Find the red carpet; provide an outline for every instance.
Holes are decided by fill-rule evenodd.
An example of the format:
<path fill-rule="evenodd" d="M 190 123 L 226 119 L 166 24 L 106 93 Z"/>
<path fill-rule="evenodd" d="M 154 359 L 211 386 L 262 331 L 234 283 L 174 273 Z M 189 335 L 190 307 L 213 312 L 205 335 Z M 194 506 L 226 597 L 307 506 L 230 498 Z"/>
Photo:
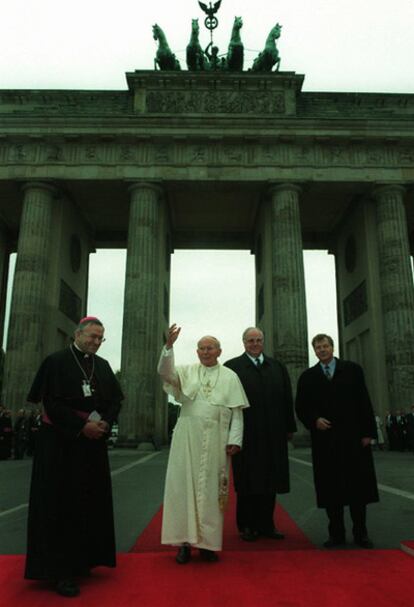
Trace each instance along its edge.
<path fill-rule="evenodd" d="M 260 539 L 253 544 L 249 542 L 242 541 L 239 537 L 235 521 L 235 497 L 233 492 L 231 492 L 228 507 L 225 515 L 223 545 L 223 551 L 256 551 L 269 550 L 273 551 L 300 550 L 312 549 L 315 547 L 282 507 L 278 504 L 276 510 L 276 514 L 275 518 L 278 529 L 286 535 L 285 540 L 281 541 L 265 539 Z M 170 551 L 172 547 L 160 545 L 161 530 L 162 509 L 160 509 L 140 536 L 130 552 L 141 552 Z"/>
<path fill-rule="evenodd" d="M 1 606 L 36 607 L 58 607 L 69 604 L 79 607 L 246 607 L 413 607 L 413 593 L 414 559 L 400 550 L 347 551 L 291 550 L 272 552 L 224 552 L 220 563 L 212 564 L 195 559 L 186 566 L 176 566 L 172 553 L 120 554 L 116 570 L 98 569 L 83 585 L 80 597 L 69 599 L 59 597 L 40 583 L 22 581 L 23 556 L 0 556 Z"/>
<path fill-rule="evenodd" d="M 70 604 L 78 607 L 217 607 L 412 607 L 414 603 L 413 585 L 414 573 L 414 558 L 400 550 L 344 550 L 332 551 L 316 550 L 285 511 L 279 507 L 276 514 L 277 525 L 287 535 L 284 541 L 261 540 L 253 544 L 240 541 L 234 523 L 234 499 L 232 499 L 225 520 L 224 548 L 219 563 L 208 563 L 201 561 L 196 550 L 190 563 L 184 566 L 175 564 L 175 548 L 160 546 L 161 510 L 157 513 L 132 549 L 132 553 L 118 555 L 117 569 L 98 568 L 81 586 L 81 596 L 71 599 L 60 597 L 50 590 L 45 583 L 23 581 L 24 556 L 20 555 L 0 556 L 0 607 L 58 607 Z M 410 549 L 414 548 L 414 542 L 405 542 Z"/>
<path fill-rule="evenodd" d="M 230 508 L 225 517 L 225 521 L 223 543 L 223 551 L 235 551 L 270 550 L 298 550 L 313 549 L 314 545 L 310 541 L 289 516 L 283 508 L 278 505 L 276 511 L 277 528 L 285 534 L 285 540 L 279 541 L 260 539 L 253 544 L 240 540 L 234 520 L 234 512 Z M 129 552 L 142 552 L 171 551 L 171 546 L 164 546 L 160 544 L 161 532 L 162 509 L 160 509 L 140 536 Z"/>

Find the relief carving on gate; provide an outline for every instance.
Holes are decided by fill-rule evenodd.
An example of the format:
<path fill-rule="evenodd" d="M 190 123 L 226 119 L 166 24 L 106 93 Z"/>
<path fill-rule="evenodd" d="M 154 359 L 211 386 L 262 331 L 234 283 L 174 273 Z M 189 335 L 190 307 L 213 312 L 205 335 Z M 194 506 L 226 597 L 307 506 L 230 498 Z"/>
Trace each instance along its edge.
<path fill-rule="evenodd" d="M 172 113 L 189 114 L 194 113 L 255 114 L 282 114 L 286 111 L 284 93 L 249 91 L 242 92 L 236 91 L 206 91 L 197 93 L 185 91 L 172 91 L 168 92 L 148 91 L 146 98 L 146 109 L 148 113 Z"/>

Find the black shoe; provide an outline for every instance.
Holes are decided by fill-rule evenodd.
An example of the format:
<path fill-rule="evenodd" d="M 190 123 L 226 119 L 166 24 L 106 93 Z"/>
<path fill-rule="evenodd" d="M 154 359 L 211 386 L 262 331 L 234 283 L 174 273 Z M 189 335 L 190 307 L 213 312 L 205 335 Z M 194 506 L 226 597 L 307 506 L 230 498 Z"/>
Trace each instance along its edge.
<path fill-rule="evenodd" d="M 371 539 L 367 536 L 365 536 L 358 538 L 354 538 L 355 544 L 363 548 L 367 549 L 371 549 L 375 546 L 374 545 Z"/>
<path fill-rule="evenodd" d="M 270 531 L 261 534 L 261 535 L 266 538 L 278 540 L 281 540 L 285 538 L 285 535 L 280 532 L 275 528 Z"/>
<path fill-rule="evenodd" d="M 185 564 L 189 562 L 191 558 L 191 548 L 189 545 L 185 544 L 181 546 L 180 546 L 175 559 L 178 564 Z"/>
<path fill-rule="evenodd" d="M 329 549 L 331 548 L 335 548 L 339 546 L 347 544 L 345 538 L 339 538 L 329 537 L 323 544 L 324 547 Z"/>
<path fill-rule="evenodd" d="M 69 597 L 74 597 L 80 595 L 80 590 L 78 586 L 73 579 L 69 578 L 63 579 L 57 581 L 55 585 L 55 591 L 62 596 Z"/>
<path fill-rule="evenodd" d="M 218 556 L 216 552 L 207 549 L 203 549 L 199 549 L 201 559 L 208 562 L 217 562 L 218 560 Z"/>
<path fill-rule="evenodd" d="M 249 541 L 249 542 L 257 540 L 259 536 L 258 532 L 246 527 L 240 534 L 240 538 L 245 541 Z"/>

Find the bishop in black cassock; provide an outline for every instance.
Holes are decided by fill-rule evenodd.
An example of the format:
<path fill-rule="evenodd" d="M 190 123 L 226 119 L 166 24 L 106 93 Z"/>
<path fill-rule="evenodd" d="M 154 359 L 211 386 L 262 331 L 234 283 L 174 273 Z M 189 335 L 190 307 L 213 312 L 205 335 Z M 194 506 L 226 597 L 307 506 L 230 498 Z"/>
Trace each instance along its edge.
<path fill-rule="evenodd" d="M 50 580 L 59 594 L 73 597 L 80 592 L 75 578 L 88 574 L 91 568 L 99 565 L 114 567 L 116 563 L 111 481 L 106 441 L 112 425 L 117 418 L 123 396 L 119 384 L 107 361 L 95 354 L 103 340 L 104 329 L 101 322 L 92 316 L 81 321 L 76 331 L 74 344 L 47 357 L 38 371 L 28 396 L 28 402 L 43 403 L 44 413 L 34 456 L 28 519 L 28 542 L 25 575 L 26 579 Z"/>

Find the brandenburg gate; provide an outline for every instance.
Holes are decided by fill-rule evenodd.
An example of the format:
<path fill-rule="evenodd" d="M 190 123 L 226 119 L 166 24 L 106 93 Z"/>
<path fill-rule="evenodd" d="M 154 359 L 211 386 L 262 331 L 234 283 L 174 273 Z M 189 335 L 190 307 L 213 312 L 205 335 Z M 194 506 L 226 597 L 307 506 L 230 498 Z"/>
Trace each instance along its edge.
<path fill-rule="evenodd" d="M 127 248 L 121 375 L 126 399 L 120 422 L 120 442 L 127 446 L 166 442 L 166 407 L 155 369 L 169 319 L 170 255 L 177 249 L 246 249 L 256 256 L 256 323 L 266 331 L 268 353 L 286 362 L 294 382 L 308 363 L 303 249 L 327 249 L 335 257 L 341 356 L 363 364 L 377 414 L 409 406 L 414 400 L 414 288 L 410 258 L 414 245 L 414 95 L 302 92 L 303 76 L 292 72 L 182 71 L 169 69 L 128 72 L 125 91 L 0 90 L 0 247 L 1 329 L 4 325 L 4 306 L 9 254 L 17 251 L 3 385 L 2 402 L 15 410 L 24 405 L 28 388 L 43 356 L 68 344 L 78 319 L 87 311 L 88 256 L 98 248 Z M 322 302 L 327 290 L 321 281 L 320 296 Z M 108 272 L 106 288 L 111 289 L 111 276 Z"/>

